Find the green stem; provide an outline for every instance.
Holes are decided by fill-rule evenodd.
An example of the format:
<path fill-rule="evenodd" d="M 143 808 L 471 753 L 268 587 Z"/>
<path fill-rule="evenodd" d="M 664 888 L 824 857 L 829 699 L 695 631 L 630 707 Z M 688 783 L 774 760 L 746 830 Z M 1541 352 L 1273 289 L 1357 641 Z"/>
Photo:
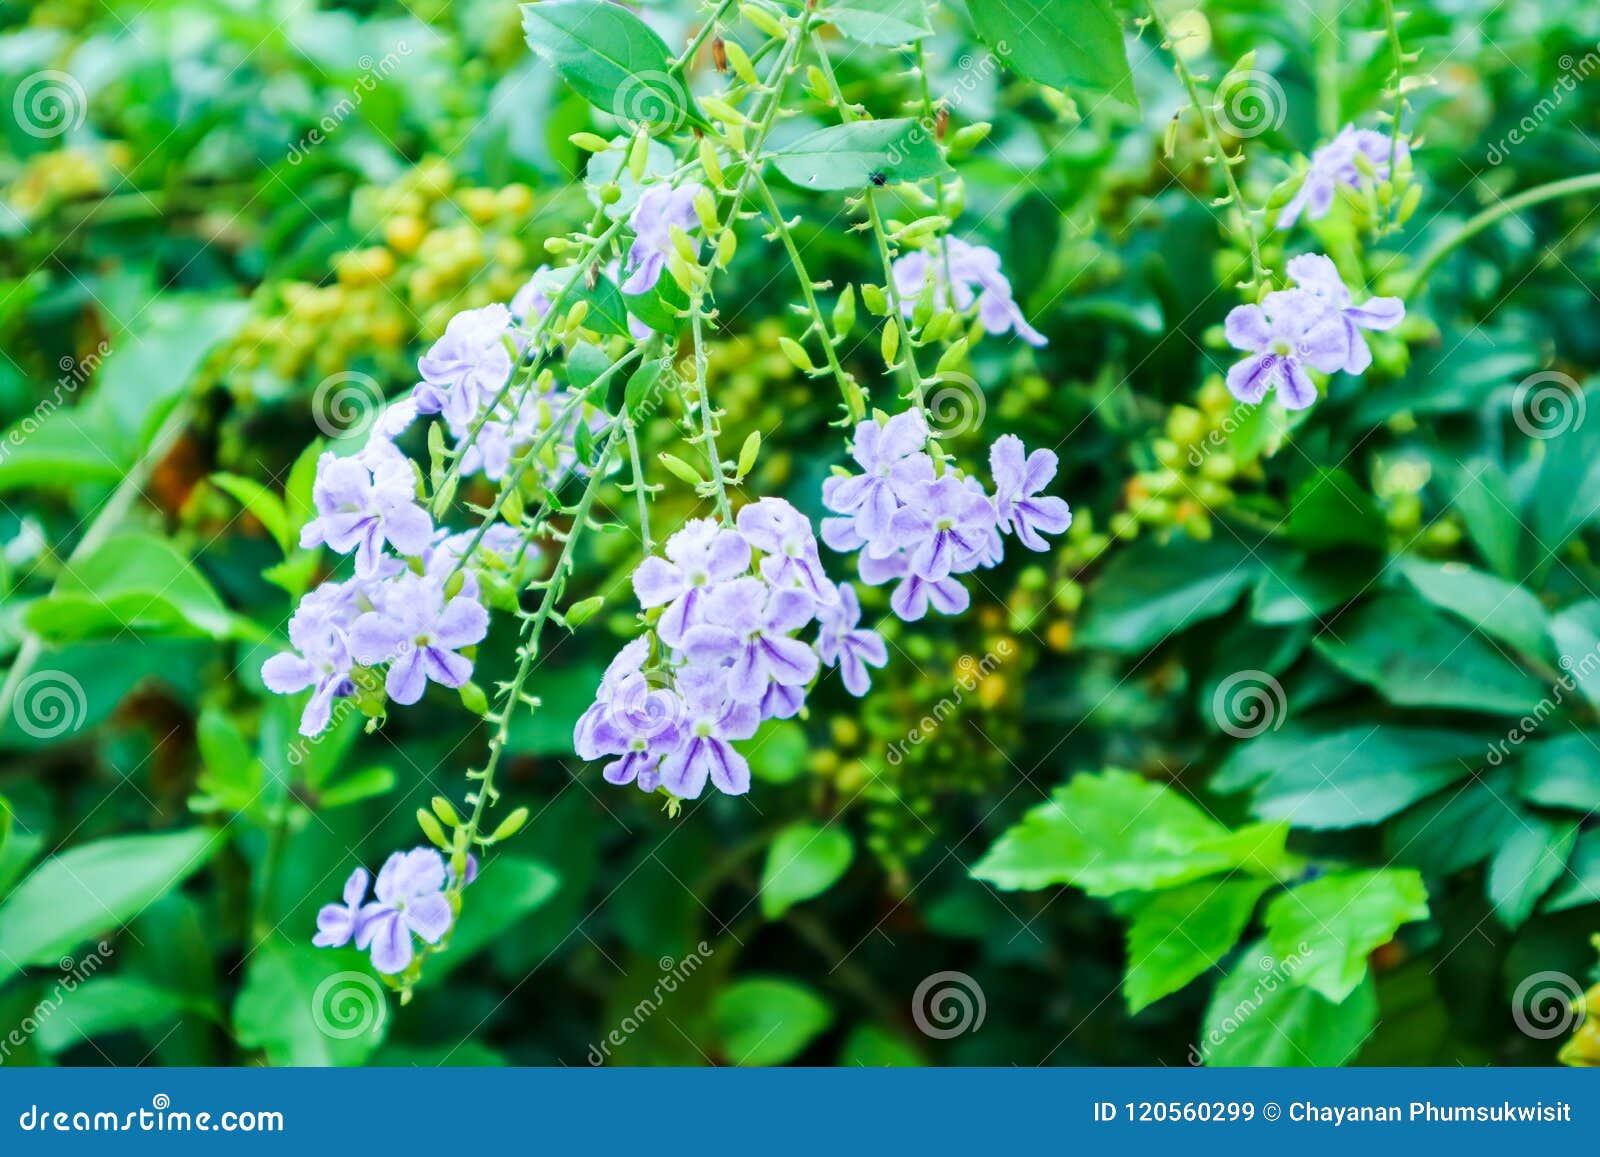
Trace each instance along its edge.
<path fill-rule="evenodd" d="M 1456 249 L 1503 218 L 1537 204 L 1591 191 L 1600 191 L 1600 172 L 1552 182 L 1526 190 L 1485 209 L 1466 221 L 1456 232 L 1432 246 L 1419 261 L 1404 296 L 1410 297 L 1420 288 L 1443 261 Z"/>
<path fill-rule="evenodd" d="M 510 724 L 518 704 L 523 701 L 525 687 L 533 669 L 543 631 L 565 586 L 565 577 L 571 570 L 576 544 L 581 538 L 596 498 L 609 473 L 624 420 L 613 419 L 603 448 L 573 514 L 573 520 L 536 612 L 528 619 L 517 670 L 502 695 L 502 704 L 495 719 L 497 730 L 490 742 L 490 752 L 482 771 L 471 776 L 478 781 L 472 800 L 472 811 L 463 829 L 465 846 L 469 851 L 481 842 L 483 818 L 498 795 L 494 785 L 494 777 L 509 738 Z M 455 891 L 466 886 L 458 874 Z"/>
<path fill-rule="evenodd" d="M 623 416 L 623 426 L 633 477 L 633 489 L 636 497 L 643 553 L 647 556 L 653 553 L 654 549 L 650 525 L 648 505 L 649 487 L 646 483 L 634 421 L 631 416 Z"/>
<path fill-rule="evenodd" d="M 735 0 L 721 0 L 715 10 L 702 25 L 695 36 L 680 56 L 673 62 L 668 71 L 669 75 L 674 75 L 683 70 L 693 59 L 705 41 L 712 33 L 728 10 L 733 4 Z"/>
<path fill-rule="evenodd" d="M 789 228 L 769 187 L 763 179 L 756 177 L 757 188 L 763 199 L 777 235 L 782 242 L 799 281 L 803 297 L 811 315 L 813 324 L 822 342 L 828 365 L 839 386 L 844 402 L 853 422 L 859 422 L 865 418 L 864 400 L 860 388 L 842 366 L 837 356 L 831 332 L 822 313 L 814 292 L 815 286 Z"/>
<path fill-rule="evenodd" d="M 731 506 L 727 493 L 723 465 L 715 440 L 715 424 L 706 373 L 707 368 L 703 334 L 703 297 L 697 293 L 691 304 L 691 317 L 695 397 L 694 402 L 700 410 L 701 430 L 698 440 L 707 459 L 710 476 L 719 516 L 725 525 L 731 526 L 733 521 Z"/>
<path fill-rule="evenodd" d="M 1147 8 L 1166 48 L 1172 57 L 1175 71 L 1184 85 L 1191 103 L 1199 116 L 1222 173 L 1229 198 L 1240 222 L 1240 231 L 1247 244 L 1252 270 L 1252 287 L 1257 294 L 1264 292 L 1268 283 L 1267 273 L 1261 256 L 1255 223 L 1232 171 L 1233 165 L 1209 106 L 1202 98 L 1196 79 L 1177 51 L 1167 26 L 1155 4 L 1150 1 Z"/>

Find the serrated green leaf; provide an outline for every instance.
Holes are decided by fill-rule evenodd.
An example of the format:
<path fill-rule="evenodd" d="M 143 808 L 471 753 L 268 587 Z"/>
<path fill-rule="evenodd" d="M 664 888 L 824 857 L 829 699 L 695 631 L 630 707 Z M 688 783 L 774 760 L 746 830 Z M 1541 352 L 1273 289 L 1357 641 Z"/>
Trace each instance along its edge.
<path fill-rule="evenodd" d="M 1391 940 L 1402 925 L 1429 917 L 1427 892 L 1419 873 L 1411 869 L 1388 868 L 1375 870 L 1333 873 L 1311 880 L 1277 897 L 1266 907 L 1265 920 L 1268 947 L 1283 961 L 1298 960 L 1293 982 L 1313 989 L 1335 1004 L 1344 1001 L 1366 977 L 1369 953 Z"/>
<path fill-rule="evenodd" d="M 1128 968 L 1122 985 L 1129 1012 L 1133 1015 L 1160 998 L 1179 990 L 1213 966 L 1233 948 L 1247 926 L 1257 902 L 1273 882 L 1269 879 L 1241 879 L 1199 882 L 1153 894 L 1135 909 L 1127 930 Z"/>

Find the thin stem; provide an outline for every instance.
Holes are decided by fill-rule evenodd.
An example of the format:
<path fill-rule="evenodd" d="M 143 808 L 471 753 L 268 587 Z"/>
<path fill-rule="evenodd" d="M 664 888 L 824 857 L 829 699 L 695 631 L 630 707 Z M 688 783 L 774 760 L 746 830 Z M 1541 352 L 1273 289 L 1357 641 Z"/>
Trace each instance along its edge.
<path fill-rule="evenodd" d="M 814 292 L 815 286 L 789 228 L 769 187 L 763 179 L 756 177 L 756 183 L 774 226 L 774 231 L 783 244 L 800 283 L 802 294 L 822 343 L 827 362 L 840 389 L 844 402 L 853 422 L 859 422 L 865 418 L 864 400 L 860 388 L 842 366 L 837 356 L 831 332 L 824 318 Z"/>
<path fill-rule="evenodd" d="M 697 33 L 683 52 L 669 67 L 668 75 L 674 75 L 683 70 L 693 59 L 705 41 L 712 33 L 728 10 L 733 4 L 735 0 L 721 0 L 715 10 L 699 29 Z"/>
<path fill-rule="evenodd" d="M 924 382 L 915 355 L 915 347 L 893 274 L 893 260 L 887 235 L 877 206 L 873 189 L 869 187 L 863 194 L 870 229 L 874 237 L 884 272 L 886 293 L 889 299 L 891 322 L 899 328 L 902 357 L 899 367 L 907 379 L 912 399 L 919 408 L 925 408 Z M 814 35 L 809 39 L 819 58 L 819 66 L 832 97 L 839 107 L 842 120 L 848 124 L 858 119 L 844 96 L 826 49 Z"/>
<path fill-rule="evenodd" d="M 1398 30 L 1398 20 L 1392 0 L 1383 0 L 1387 37 L 1394 60 L 1394 106 L 1392 112 L 1391 137 L 1388 170 L 1388 179 L 1393 183 L 1395 176 L 1401 130 L 1401 118 L 1405 103 L 1403 80 L 1404 53 Z"/>
<path fill-rule="evenodd" d="M 691 304 L 691 322 L 693 346 L 692 356 L 696 402 L 700 410 L 701 430 L 698 440 L 707 459 L 718 512 L 723 523 L 731 526 L 733 521 L 730 501 L 727 494 L 723 465 L 715 440 L 715 426 L 706 373 L 707 369 L 703 335 L 703 298 L 698 293 Z"/>
<path fill-rule="evenodd" d="M 636 497 L 643 553 L 648 556 L 654 552 L 648 505 L 649 487 L 645 480 L 634 420 L 631 416 L 623 416 L 623 426 L 633 477 L 633 488 Z"/>
<path fill-rule="evenodd" d="M 1184 85 L 1191 103 L 1199 116 L 1222 173 L 1229 198 L 1240 221 L 1240 230 L 1248 247 L 1252 270 L 1252 286 L 1258 294 L 1264 292 L 1268 283 L 1267 272 L 1261 257 L 1259 242 L 1253 218 L 1247 207 L 1239 186 L 1232 172 L 1233 162 L 1221 138 L 1220 131 L 1207 103 L 1203 99 L 1196 79 L 1176 50 L 1167 26 L 1155 4 L 1151 2 L 1146 5 L 1163 43 L 1172 57 L 1175 71 Z"/>
<path fill-rule="evenodd" d="M 482 820 L 498 794 L 493 783 L 498 764 L 509 740 L 510 724 L 533 668 L 543 631 L 565 586 L 565 577 L 571 571 L 574 552 L 586 526 L 595 500 L 609 473 L 623 422 L 619 417 L 612 422 L 603 448 L 573 514 L 573 521 L 536 611 L 528 620 L 517 671 L 502 695 L 502 705 L 498 713 L 496 733 L 490 742 L 490 752 L 482 772 L 473 775 L 478 782 L 472 798 L 472 810 L 464 827 L 466 848 L 470 851 L 481 839 Z M 463 877 L 458 875 L 455 891 L 465 886 Z"/>
<path fill-rule="evenodd" d="M 1336 7 L 1333 16 L 1333 27 L 1329 27 L 1319 19 L 1316 37 L 1316 103 L 1319 134 L 1325 139 L 1331 139 L 1339 130 L 1340 112 L 1339 67 L 1338 52 L 1339 47 L 1338 30 L 1339 11 Z"/>
<path fill-rule="evenodd" d="M 1577 177 L 1567 178 L 1529 189 L 1501 201 L 1470 218 L 1454 233 L 1432 246 L 1419 261 L 1407 289 L 1406 296 L 1414 294 L 1449 255 L 1463 244 L 1507 216 L 1534 205 L 1581 193 L 1600 190 L 1600 172 Z"/>

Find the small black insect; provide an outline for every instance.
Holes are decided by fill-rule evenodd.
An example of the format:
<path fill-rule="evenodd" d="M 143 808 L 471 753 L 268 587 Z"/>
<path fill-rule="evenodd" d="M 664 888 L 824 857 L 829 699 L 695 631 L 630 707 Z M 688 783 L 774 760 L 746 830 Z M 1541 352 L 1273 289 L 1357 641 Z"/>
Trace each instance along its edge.
<path fill-rule="evenodd" d="M 870 174 L 869 181 L 876 187 L 884 187 L 887 183 L 886 175 L 880 171 L 875 171 Z"/>

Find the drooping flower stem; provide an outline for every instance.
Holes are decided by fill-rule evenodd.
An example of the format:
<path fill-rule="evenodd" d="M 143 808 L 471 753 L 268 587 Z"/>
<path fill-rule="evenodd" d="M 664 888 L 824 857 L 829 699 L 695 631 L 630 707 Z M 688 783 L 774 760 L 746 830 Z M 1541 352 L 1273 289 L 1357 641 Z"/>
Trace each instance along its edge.
<path fill-rule="evenodd" d="M 774 233 L 782 243 L 798 279 L 805 304 L 811 316 L 812 324 L 820 339 L 828 365 L 838 385 L 851 422 L 858 422 L 865 418 L 865 401 L 860 387 L 844 369 L 837 356 L 833 334 L 815 296 L 815 286 L 776 200 L 765 181 L 757 176 L 757 187 L 766 205 Z"/>
<path fill-rule="evenodd" d="M 484 768 L 467 774 L 478 785 L 467 797 L 472 809 L 459 833 L 465 852 L 483 844 L 483 820 L 499 796 L 493 780 L 509 738 L 510 727 L 517 705 L 526 701 L 525 690 L 539 652 L 543 630 L 553 614 L 573 565 L 574 551 L 587 526 L 595 500 L 613 465 L 618 439 L 622 436 L 625 418 L 614 419 L 577 505 L 573 508 L 572 521 L 559 556 L 546 583 L 538 608 L 525 619 L 518 666 L 512 680 L 503 686 L 498 707 L 489 717 L 495 726 Z M 457 871 L 454 890 L 458 892 L 465 886 L 462 872 Z"/>
<path fill-rule="evenodd" d="M 868 226 L 873 235 L 885 276 L 885 289 L 891 316 L 885 323 L 896 325 L 899 330 L 900 369 L 906 378 L 911 392 L 911 399 L 920 410 L 926 408 L 923 378 L 916 361 L 914 342 L 893 274 L 893 256 L 873 190 L 870 186 L 863 194 Z M 825 47 L 819 39 L 813 35 L 808 38 L 818 57 L 820 70 L 844 122 L 849 123 L 859 119 L 844 95 Z"/>
<path fill-rule="evenodd" d="M 1600 191 L 1600 172 L 1562 179 L 1526 190 L 1485 209 L 1466 221 L 1457 231 L 1442 239 L 1427 250 L 1416 266 L 1404 295 L 1409 298 L 1415 294 L 1444 260 L 1460 246 L 1504 218 L 1534 205 L 1583 193 Z"/>
<path fill-rule="evenodd" d="M 1269 284 L 1268 275 L 1261 256 L 1259 240 L 1253 214 L 1247 206 L 1232 169 L 1243 158 L 1229 153 L 1223 140 L 1212 106 L 1204 100 L 1197 79 L 1176 50 L 1172 36 L 1156 5 L 1147 2 L 1147 9 L 1165 47 L 1172 58 L 1175 73 L 1183 84 L 1204 130 L 1221 170 L 1229 201 L 1238 220 L 1236 231 L 1247 247 L 1252 269 L 1250 288 L 1258 297 L 1266 292 Z"/>
<path fill-rule="evenodd" d="M 707 353 L 705 348 L 703 326 L 705 314 L 703 296 L 697 294 L 691 303 L 692 358 L 694 396 L 691 403 L 699 409 L 700 431 L 697 439 L 707 460 L 710 481 L 719 516 L 724 525 L 732 525 L 733 517 L 730 501 L 727 494 L 724 466 L 715 442 L 716 424 L 707 379 Z"/>

